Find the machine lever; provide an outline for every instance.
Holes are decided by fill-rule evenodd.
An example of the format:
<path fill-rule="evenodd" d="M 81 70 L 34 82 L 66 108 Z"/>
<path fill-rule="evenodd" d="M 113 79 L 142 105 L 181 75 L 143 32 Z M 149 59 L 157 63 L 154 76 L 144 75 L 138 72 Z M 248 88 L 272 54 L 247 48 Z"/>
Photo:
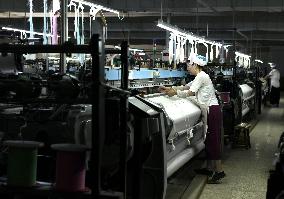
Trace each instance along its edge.
<path fill-rule="evenodd" d="M 173 139 L 169 140 L 169 141 L 172 147 L 172 151 L 174 151 L 175 150 L 174 139 Z"/>
<path fill-rule="evenodd" d="M 191 143 L 190 139 L 194 137 L 193 134 L 193 128 L 189 129 L 191 130 L 187 130 L 187 134 L 186 138 L 189 146 Z"/>

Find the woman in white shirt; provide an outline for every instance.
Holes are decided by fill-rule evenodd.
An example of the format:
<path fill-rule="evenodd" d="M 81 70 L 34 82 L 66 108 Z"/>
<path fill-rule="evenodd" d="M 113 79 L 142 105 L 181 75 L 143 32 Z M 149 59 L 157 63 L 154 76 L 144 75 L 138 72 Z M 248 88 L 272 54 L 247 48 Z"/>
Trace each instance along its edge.
<path fill-rule="evenodd" d="M 159 91 L 168 94 L 166 95 L 172 96 L 176 95 L 182 97 L 196 96 L 198 103 L 209 108 L 206 109 L 209 111 L 207 119 L 208 128 L 205 143 L 205 149 L 207 156 L 207 168 L 199 169 L 195 171 L 200 174 L 204 174 L 209 176 L 208 183 L 220 183 L 220 180 L 225 177 L 225 173 L 222 169 L 221 160 L 221 131 L 222 117 L 221 108 L 219 104 L 215 94 L 215 90 L 212 82 L 208 74 L 203 71 L 204 62 L 204 57 L 200 56 L 197 56 L 191 59 L 191 63 L 189 63 L 187 69 L 191 74 L 195 76 L 195 79 L 184 87 L 176 87 L 172 88 L 166 87 L 160 87 Z"/>
<path fill-rule="evenodd" d="M 270 78 L 270 102 L 271 106 L 275 107 L 279 107 L 280 95 L 280 72 L 276 69 L 276 65 L 274 64 L 272 64 L 271 67 L 272 70 L 271 71 L 266 77 L 266 78 Z"/>

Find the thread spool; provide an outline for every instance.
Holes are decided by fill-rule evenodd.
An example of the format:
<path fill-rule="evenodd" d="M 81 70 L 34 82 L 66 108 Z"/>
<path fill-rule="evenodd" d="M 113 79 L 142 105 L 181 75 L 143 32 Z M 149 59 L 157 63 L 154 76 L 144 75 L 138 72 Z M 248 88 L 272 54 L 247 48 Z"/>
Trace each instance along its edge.
<path fill-rule="evenodd" d="M 8 157 L 7 180 L 7 185 L 9 186 L 26 187 L 31 187 L 36 185 L 37 165 L 37 159 L 38 147 L 44 146 L 43 145 L 43 143 L 32 141 L 14 140 L 16 141 L 9 140 L 4 142 L 4 145 L 9 147 L 8 150 Z"/>
<path fill-rule="evenodd" d="M 223 103 L 226 104 L 230 103 L 230 92 L 220 92 L 220 97 Z"/>
<path fill-rule="evenodd" d="M 86 164 L 86 153 L 87 147 L 83 145 L 73 144 L 55 144 L 51 146 L 52 149 L 57 150 L 56 167 L 56 177 L 55 188 L 57 191 L 68 192 L 81 192 L 86 190 L 85 184 Z"/>

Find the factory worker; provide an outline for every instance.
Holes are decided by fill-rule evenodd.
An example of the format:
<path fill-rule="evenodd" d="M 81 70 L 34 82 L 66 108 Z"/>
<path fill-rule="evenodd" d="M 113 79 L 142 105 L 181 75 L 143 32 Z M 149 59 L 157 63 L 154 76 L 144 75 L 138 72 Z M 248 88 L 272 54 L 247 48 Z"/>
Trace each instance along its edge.
<path fill-rule="evenodd" d="M 276 69 L 276 65 L 275 64 L 271 64 L 271 69 L 270 73 L 266 76 L 266 79 L 270 78 L 270 102 L 271 106 L 275 107 L 279 107 L 280 95 L 280 73 L 278 69 Z"/>
<path fill-rule="evenodd" d="M 219 104 L 215 94 L 215 90 L 211 80 L 208 74 L 203 71 L 203 66 L 207 64 L 206 58 L 202 56 L 198 55 L 196 56 L 190 57 L 190 63 L 188 63 L 187 69 L 191 74 L 195 76 L 194 80 L 185 86 L 177 87 L 160 87 L 159 91 L 168 95 L 168 96 L 172 96 L 176 95 L 179 97 L 185 97 L 196 96 L 197 103 L 206 108 L 205 114 L 207 114 L 207 121 L 208 127 L 205 142 L 205 149 L 207 157 L 207 168 L 202 168 L 195 171 L 199 174 L 203 174 L 208 176 L 208 183 L 220 183 L 221 179 L 225 177 L 225 173 L 222 169 L 221 158 L 221 131 L 222 117 L 221 108 Z"/>

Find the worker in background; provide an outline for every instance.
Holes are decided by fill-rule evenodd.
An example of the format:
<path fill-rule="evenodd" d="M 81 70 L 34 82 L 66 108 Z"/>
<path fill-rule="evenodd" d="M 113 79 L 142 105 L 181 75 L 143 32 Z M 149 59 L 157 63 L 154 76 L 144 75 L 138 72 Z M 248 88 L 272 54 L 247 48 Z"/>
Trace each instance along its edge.
<path fill-rule="evenodd" d="M 211 80 L 208 74 L 203 71 L 203 66 L 207 64 L 205 57 L 198 55 L 190 57 L 190 62 L 187 66 L 187 70 L 193 75 L 195 76 L 194 80 L 185 86 L 183 87 L 160 87 L 159 91 L 168 95 L 168 96 L 172 96 L 176 95 L 179 97 L 185 97 L 196 96 L 197 104 L 199 104 L 199 107 L 205 107 L 205 114 L 203 111 L 203 116 L 206 115 L 206 120 L 208 127 L 205 142 L 205 149 L 207 157 L 207 168 L 199 169 L 195 171 L 199 174 L 208 175 L 208 183 L 213 184 L 220 183 L 222 178 L 226 176 L 222 169 L 221 158 L 221 131 L 222 117 L 221 108 L 219 104 L 215 94 L 215 90 Z"/>
<path fill-rule="evenodd" d="M 275 64 L 271 64 L 271 69 L 270 73 L 266 76 L 266 79 L 270 78 L 270 105 L 273 107 L 279 107 L 280 95 L 280 73 L 278 69 L 276 69 L 276 65 Z"/>

